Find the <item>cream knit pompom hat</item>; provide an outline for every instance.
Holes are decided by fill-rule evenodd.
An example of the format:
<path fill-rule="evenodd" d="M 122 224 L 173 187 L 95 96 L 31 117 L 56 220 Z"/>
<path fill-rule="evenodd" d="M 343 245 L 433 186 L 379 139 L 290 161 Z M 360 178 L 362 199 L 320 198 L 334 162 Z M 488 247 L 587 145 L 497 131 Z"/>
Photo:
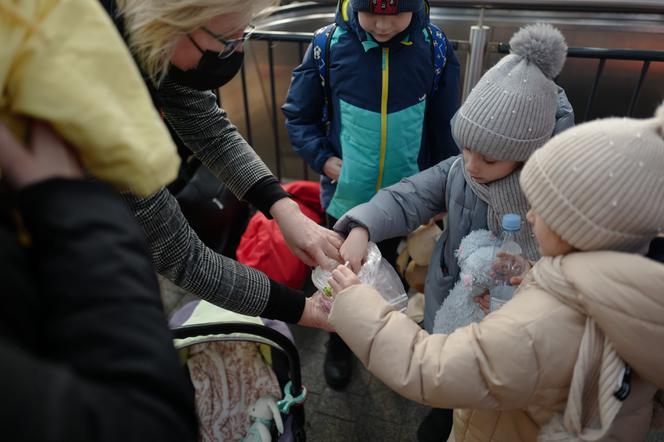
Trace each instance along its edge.
<path fill-rule="evenodd" d="M 651 240 L 664 230 L 664 104 L 661 104 L 653 119 L 609 118 L 586 123 L 561 133 L 535 152 L 525 165 L 521 174 L 521 186 L 531 206 L 551 229 L 574 247 L 582 251 L 605 250 L 645 253 Z"/>

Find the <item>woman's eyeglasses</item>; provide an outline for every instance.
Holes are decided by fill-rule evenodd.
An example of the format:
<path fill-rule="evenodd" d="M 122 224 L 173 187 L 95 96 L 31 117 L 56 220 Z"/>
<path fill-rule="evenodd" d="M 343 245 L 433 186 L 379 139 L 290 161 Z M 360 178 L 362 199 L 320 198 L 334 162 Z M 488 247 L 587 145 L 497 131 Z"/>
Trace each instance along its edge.
<path fill-rule="evenodd" d="M 249 25 L 245 30 L 244 34 L 242 37 L 235 39 L 226 39 L 203 26 L 201 29 L 216 40 L 221 43 L 225 46 L 223 50 L 218 53 L 218 59 L 224 59 L 230 56 L 236 51 L 242 48 L 245 42 L 249 39 L 256 29 L 254 25 Z"/>

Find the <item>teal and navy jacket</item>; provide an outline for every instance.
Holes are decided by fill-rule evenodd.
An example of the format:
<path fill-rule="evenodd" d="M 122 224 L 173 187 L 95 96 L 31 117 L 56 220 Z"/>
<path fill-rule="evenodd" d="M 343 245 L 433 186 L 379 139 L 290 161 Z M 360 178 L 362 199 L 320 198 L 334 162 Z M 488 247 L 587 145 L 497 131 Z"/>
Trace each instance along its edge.
<path fill-rule="evenodd" d="M 405 31 L 388 42 L 380 44 L 361 28 L 349 0 L 341 2 L 336 15 L 336 27 L 329 44 L 327 73 L 331 115 L 328 122 L 322 118 L 326 104 L 326 91 L 322 85 L 313 45 L 308 48 L 301 65 L 294 70 L 288 95 L 282 109 L 286 117 L 286 126 L 294 149 L 321 177 L 321 202 L 329 215 L 337 219 L 351 208 L 367 201 L 378 191 L 458 153 L 458 149 L 451 135 L 450 121 L 460 104 L 460 65 L 449 43 L 446 50 L 446 64 L 439 81 L 437 90 L 432 94 L 434 78 L 433 47 L 426 28 L 429 22 L 428 7 L 414 13 L 410 26 Z M 321 172 L 325 163 L 332 155 L 344 159 L 339 183 L 334 183 Z"/>

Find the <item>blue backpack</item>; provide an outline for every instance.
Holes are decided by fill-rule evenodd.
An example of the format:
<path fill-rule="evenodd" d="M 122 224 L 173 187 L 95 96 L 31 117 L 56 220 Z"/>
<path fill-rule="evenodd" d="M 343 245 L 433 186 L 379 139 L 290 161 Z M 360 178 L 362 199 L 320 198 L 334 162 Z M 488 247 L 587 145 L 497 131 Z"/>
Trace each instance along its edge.
<path fill-rule="evenodd" d="M 327 123 L 332 113 L 331 93 L 329 85 L 329 73 L 327 67 L 329 63 L 330 44 L 337 27 L 335 22 L 320 29 L 315 32 L 312 45 L 313 57 L 316 63 L 322 87 L 325 93 L 325 104 L 323 110 L 323 123 Z M 442 73 L 446 63 L 446 56 L 448 40 L 442 30 L 430 22 L 425 29 L 431 43 L 432 58 L 434 70 L 434 78 L 432 87 L 429 97 L 432 97 L 437 90 Z"/>

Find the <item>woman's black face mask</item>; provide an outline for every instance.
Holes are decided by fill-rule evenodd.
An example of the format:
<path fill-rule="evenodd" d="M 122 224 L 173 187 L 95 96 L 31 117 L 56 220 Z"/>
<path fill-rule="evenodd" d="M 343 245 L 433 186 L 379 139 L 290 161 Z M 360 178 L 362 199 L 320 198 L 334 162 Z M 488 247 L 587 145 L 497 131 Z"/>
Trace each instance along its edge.
<path fill-rule="evenodd" d="M 169 75 L 172 79 L 181 85 L 198 90 L 211 90 L 220 88 L 227 83 L 238 73 L 242 66 L 244 55 L 243 51 L 235 51 L 226 58 L 220 59 L 218 53 L 210 50 L 203 50 L 194 42 L 195 46 L 201 51 L 202 56 L 198 64 L 195 68 L 184 71 L 171 64 Z"/>

